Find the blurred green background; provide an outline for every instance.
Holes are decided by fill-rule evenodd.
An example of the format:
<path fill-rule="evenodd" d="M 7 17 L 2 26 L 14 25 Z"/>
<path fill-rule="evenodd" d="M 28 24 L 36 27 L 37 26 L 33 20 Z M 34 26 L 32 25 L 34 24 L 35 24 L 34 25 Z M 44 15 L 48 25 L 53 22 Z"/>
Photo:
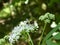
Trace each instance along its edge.
<path fill-rule="evenodd" d="M 19 24 L 19 22 L 27 19 L 34 21 L 32 20 L 37 20 L 39 24 L 40 27 L 40 22 L 38 19 L 39 19 L 39 16 L 43 15 L 47 12 L 49 12 L 53 14 L 55 14 L 56 18 L 55 22 L 56 20 L 56 23 L 60 22 L 60 0 L 0 0 L 0 38 L 4 37 L 4 36 L 10 32 L 15 26 Z M 43 24 L 44 23 L 41 24 L 42 26 Z M 50 30 L 48 27 L 47 30 L 49 29 Z M 48 24 L 48 26 L 49 26 L 49 25 Z"/>

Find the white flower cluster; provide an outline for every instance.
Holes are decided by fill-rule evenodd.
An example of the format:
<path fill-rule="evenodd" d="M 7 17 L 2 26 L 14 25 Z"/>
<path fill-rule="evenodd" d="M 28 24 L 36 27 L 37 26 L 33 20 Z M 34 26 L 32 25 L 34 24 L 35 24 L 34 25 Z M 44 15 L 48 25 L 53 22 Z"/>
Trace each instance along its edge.
<path fill-rule="evenodd" d="M 39 20 L 44 21 L 46 23 L 50 23 L 52 21 L 50 20 L 55 20 L 55 15 L 53 14 L 51 14 L 47 12 L 45 15 L 41 15 L 39 18 Z"/>
<path fill-rule="evenodd" d="M 27 31 L 25 32 L 29 32 L 34 30 L 38 28 L 38 25 L 36 21 L 34 21 L 34 24 L 27 23 L 29 22 L 27 21 L 22 21 L 24 22 L 20 22 L 20 24 L 13 29 L 12 32 L 9 37 L 9 41 L 10 43 L 14 43 L 16 40 L 17 42 L 20 37 L 22 31 L 25 30 Z"/>

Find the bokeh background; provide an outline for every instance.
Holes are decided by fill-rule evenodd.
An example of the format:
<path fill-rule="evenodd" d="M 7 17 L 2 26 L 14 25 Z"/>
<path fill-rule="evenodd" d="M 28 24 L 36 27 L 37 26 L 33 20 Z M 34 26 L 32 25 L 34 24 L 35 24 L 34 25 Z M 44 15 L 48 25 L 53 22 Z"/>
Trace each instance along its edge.
<path fill-rule="evenodd" d="M 41 24 L 40 25 L 39 16 L 43 15 L 48 12 L 53 14 L 57 17 L 55 19 L 57 20 L 53 20 L 57 23 L 60 22 L 60 0 L 0 0 L 0 38 L 2 38 L 6 35 L 10 33 L 8 32 L 12 32 L 11 31 L 15 26 L 19 24 L 19 22 L 27 19 L 31 20 L 31 23 L 33 23 L 33 20 L 37 20 L 40 27 L 39 30 L 41 30 L 41 25 L 43 25 L 43 23 Z M 31 34 L 32 38 L 33 39 L 39 37 L 40 33 L 37 33 L 40 31 L 36 31 L 38 32 L 35 32 L 35 36 L 34 33 Z M 48 33 L 49 32 L 50 28 L 51 27 L 47 28 L 48 31 L 45 31 Z M 50 24 L 46 25 L 49 26 L 49 25 Z M 34 35 L 34 37 L 32 36 Z"/>

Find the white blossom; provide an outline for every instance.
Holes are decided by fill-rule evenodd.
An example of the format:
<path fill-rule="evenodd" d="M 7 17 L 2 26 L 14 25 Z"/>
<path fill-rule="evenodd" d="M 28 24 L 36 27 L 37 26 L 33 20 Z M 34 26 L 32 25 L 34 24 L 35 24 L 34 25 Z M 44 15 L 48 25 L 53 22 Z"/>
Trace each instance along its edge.
<path fill-rule="evenodd" d="M 9 37 L 9 41 L 10 43 L 14 43 L 15 41 L 18 41 L 19 38 L 20 38 L 21 33 L 23 30 L 26 30 L 26 32 L 29 32 L 32 31 L 38 28 L 38 25 L 36 21 L 34 22 L 34 24 L 30 24 L 30 23 L 28 23 L 28 21 L 22 21 L 22 22 L 20 22 L 20 24 L 13 29 Z M 27 23 L 28 23 L 28 24 Z"/>
<path fill-rule="evenodd" d="M 28 4 L 29 0 L 26 0 L 25 3 L 26 4 Z"/>
<path fill-rule="evenodd" d="M 38 28 L 39 28 L 37 22 L 38 21 L 34 21 L 34 25 Z"/>
<path fill-rule="evenodd" d="M 51 28 L 55 28 L 57 25 L 54 21 L 53 23 L 52 21 Z"/>
<path fill-rule="evenodd" d="M 53 36 L 57 35 L 59 32 L 55 32 L 51 35 Z"/>

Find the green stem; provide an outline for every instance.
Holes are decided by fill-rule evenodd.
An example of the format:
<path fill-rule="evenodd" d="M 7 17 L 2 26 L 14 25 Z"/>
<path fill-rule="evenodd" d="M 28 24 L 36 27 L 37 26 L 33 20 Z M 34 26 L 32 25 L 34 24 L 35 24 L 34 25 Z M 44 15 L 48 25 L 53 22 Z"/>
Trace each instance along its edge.
<path fill-rule="evenodd" d="M 27 34 L 29 38 L 30 42 L 29 41 L 29 45 L 34 45 L 30 35 L 27 31 Z"/>
<path fill-rule="evenodd" d="M 47 24 L 46 22 L 43 28 L 43 31 L 41 35 L 39 40 L 38 45 L 40 45 L 43 38 L 44 32 Z"/>

